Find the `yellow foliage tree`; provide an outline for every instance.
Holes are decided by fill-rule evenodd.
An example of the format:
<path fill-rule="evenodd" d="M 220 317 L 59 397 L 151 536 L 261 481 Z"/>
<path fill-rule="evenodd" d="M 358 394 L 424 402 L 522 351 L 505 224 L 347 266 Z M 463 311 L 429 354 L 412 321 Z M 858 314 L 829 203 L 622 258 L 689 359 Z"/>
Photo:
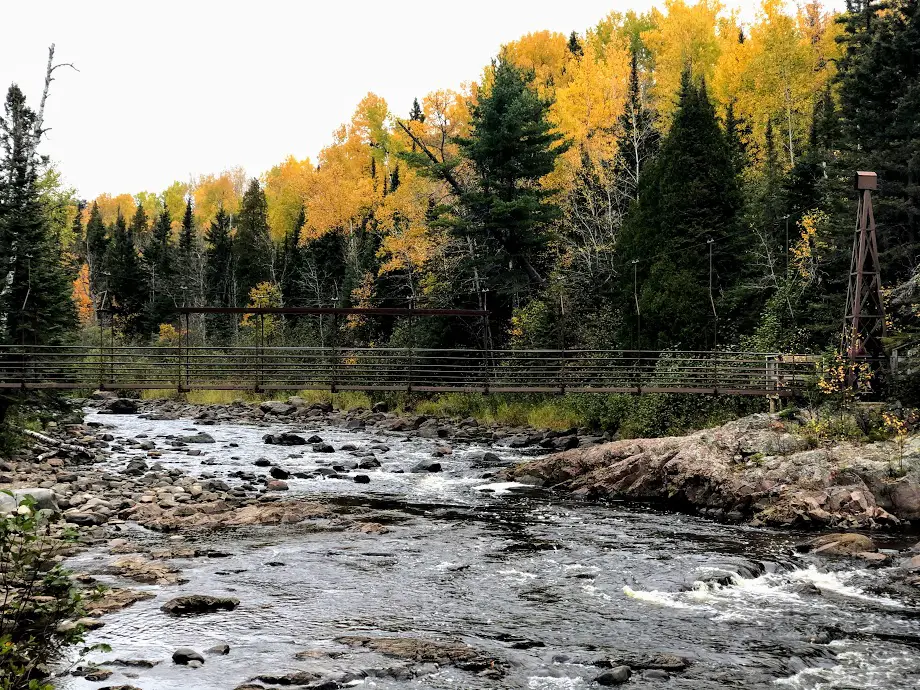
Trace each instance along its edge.
<path fill-rule="evenodd" d="M 173 229 L 178 230 L 181 226 L 186 207 L 186 200 L 189 190 L 189 185 L 176 180 L 163 192 L 161 196 L 164 207 L 169 211 Z"/>
<path fill-rule="evenodd" d="M 560 33 L 545 31 L 528 34 L 515 41 L 510 42 L 503 47 L 506 58 L 523 71 L 531 71 L 535 77 L 533 82 L 542 98 L 555 98 L 556 89 L 567 84 L 568 78 L 566 68 L 571 54 L 567 46 L 567 37 Z"/>
<path fill-rule="evenodd" d="M 306 207 L 313 192 L 316 175 L 315 168 L 309 159 L 298 160 L 291 155 L 282 163 L 273 167 L 264 177 L 263 183 L 267 204 L 267 217 L 272 237 L 277 241 L 292 229 L 302 209 Z"/>
<path fill-rule="evenodd" d="M 652 95 L 663 126 L 668 127 L 676 104 L 681 75 L 685 69 L 689 68 L 694 79 L 711 80 L 721 51 L 720 39 L 717 35 L 718 16 L 723 6 L 716 0 L 699 0 L 693 5 L 688 5 L 682 0 L 665 0 L 665 14 L 656 8 L 651 11 L 651 18 L 656 28 L 643 32 L 641 37 L 653 56 L 655 74 Z"/>
<path fill-rule="evenodd" d="M 83 262 L 77 277 L 73 282 L 73 299 L 81 325 L 86 326 L 92 322 L 94 315 L 94 305 L 90 291 L 89 270 L 89 265 Z"/>
<path fill-rule="evenodd" d="M 241 168 L 237 168 L 232 171 L 225 171 L 217 176 L 212 174 L 199 176 L 194 182 L 191 191 L 193 199 L 193 211 L 198 227 L 206 227 L 214 220 L 219 209 L 223 208 L 231 216 L 236 214 L 239 210 L 241 198 L 240 185 L 236 177 L 245 177 Z"/>

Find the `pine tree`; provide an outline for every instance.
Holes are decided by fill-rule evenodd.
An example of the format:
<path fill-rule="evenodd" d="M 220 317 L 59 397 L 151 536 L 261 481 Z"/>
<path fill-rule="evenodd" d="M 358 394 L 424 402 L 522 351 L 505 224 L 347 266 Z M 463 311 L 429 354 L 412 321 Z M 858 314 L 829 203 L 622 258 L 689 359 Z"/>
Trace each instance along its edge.
<path fill-rule="evenodd" d="M 511 300 L 516 299 L 533 287 L 542 287 L 545 281 L 540 272 L 546 262 L 552 223 L 561 216 L 560 208 L 552 199 L 556 191 L 542 185 L 541 180 L 554 169 L 556 158 L 569 147 L 547 118 L 550 104 L 539 97 L 522 72 L 503 56 L 496 62 L 493 88 L 473 107 L 469 137 L 457 139 L 462 151 L 475 171 L 474 185 L 462 191 L 459 201 L 463 211 L 460 221 L 451 223 L 453 231 L 461 237 L 471 239 L 476 247 L 471 268 L 500 299 L 495 309 L 505 309 L 504 317 L 510 317 Z"/>
<path fill-rule="evenodd" d="M 76 211 L 72 222 L 71 233 L 71 245 L 69 249 L 74 258 L 75 265 L 79 265 L 86 260 L 85 230 L 83 225 L 82 216 L 86 206 L 86 202 L 81 200 L 77 202 Z"/>
<path fill-rule="evenodd" d="M 86 226 L 85 236 L 86 246 L 86 258 L 90 271 L 90 279 L 91 293 L 100 297 L 105 289 L 105 280 L 104 275 L 106 271 L 105 260 L 108 250 L 109 240 L 106 228 L 98 204 L 94 201 L 90 212 L 90 216 Z"/>
<path fill-rule="evenodd" d="M 741 195 L 729 147 L 703 83 L 696 85 L 685 71 L 672 127 L 662 143 L 660 153 L 641 180 L 637 202 L 621 234 L 620 252 L 625 261 L 638 261 L 636 268 L 643 347 L 660 348 L 678 345 L 683 348 L 704 349 L 713 346 L 715 324 L 712 305 L 723 307 L 721 318 L 731 317 L 725 308 L 725 292 L 731 289 L 738 276 L 742 255 L 736 217 L 741 206 Z M 622 341 L 629 342 L 637 328 L 634 310 L 625 308 L 627 330 Z M 624 285 L 620 304 L 632 305 L 632 285 Z M 709 289 L 711 275 L 712 297 Z"/>
<path fill-rule="evenodd" d="M 237 220 L 237 231 L 233 247 L 234 249 L 237 306 L 245 306 L 248 302 L 250 292 L 257 284 L 271 279 L 272 271 L 272 247 L 267 220 L 267 204 L 264 192 L 260 186 L 258 180 L 252 179 L 243 197 Z"/>
<path fill-rule="evenodd" d="M 177 295 L 176 284 L 176 252 L 171 240 L 172 230 L 172 221 L 168 207 L 164 209 L 157 218 L 143 255 L 146 270 L 150 277 L 150 294 L 148 306 L 149 322 L 153 328 L 174 319 Z"/>
<path fill-rule="evenodd" d="M 68 273 L 59 239 L 51 230 L 43 209 L 38 184 L 40 167 L 46 161 L 35 151 L 40 134 L 36 133 L 36 115 L 27 105 L 23 92 L 14 84 L 9 89 L 0 123 L 0 265 L 4 266 L 5 280 L 0 295 L 0 343 L 21 345 L 52 345 L 62 343 L 76 328 L 76 313 L 71 297 L 71 277 Z M 0 422 L 5 415 L 11 401 L 5 397 L 0 403 Z"/>
<path fill-rule="evenodd" d="M 855 169 L 878 172 L 880 189 L 873 204 L 879 229 L 878 238 L 886 283 L 905 279 L 912 272 L 920 241 L 920 133 L 917 114 L 920 110 L 920 0 L 886 0 L 879 2 L 852 0 L 844 17 L 843 55 L 838 62 L 838 75 L 842 129 L 840 144 L 844 151 L 842 176 L 850 177 Z"/>
<path fill-rule="evenodd" d="M 417 98 L 415 98 L 409 115 L 410 120 L 422 123 L 426 120 Z"/>
<path fill-rule="evenodd" d="M 390 177 L 389 192 L 391 193 L 395 192 L 398 188 L 400 184 L 400 177 L 399 166 L 398 162 L 397 162 Z"/>
<path fill-rule="evenodd" d="M 577 57 L 581 57 L 583 54 L 583 48 L 576 32 L 572 31 L 569 37 L 567 47 L 571 54 Z"/>
<path fill-rule="evenodd" d="M 109 273 L 108 288 L 111 307 L 127 337 L 131 338 L 147 334 L 147 315 L 148 287 L 146 272 L 143 267 L 134 242 L 134 233 L 137 221 L 142 221 L 146 227 L 146 216 L 139 205 L 138 211 L 133 218 L 131 228 L 128 227 L 120 210 L 111 231 L 111 241 L 106 259 L 106 263 Z"/>
<path fill-rule="evenodd" d="M 214 307 L 234 307 L 234 289 L 233 242 L 231 234 L 230 215 L 221 207 L 205 234 L 204 272 L 205 296 L 207 305 Z M 209 321 L 208 332 L 213 342 L 220 344 L 229 343 L 233 330 L 234 320 L 224 315 L 214 315 Z"/>

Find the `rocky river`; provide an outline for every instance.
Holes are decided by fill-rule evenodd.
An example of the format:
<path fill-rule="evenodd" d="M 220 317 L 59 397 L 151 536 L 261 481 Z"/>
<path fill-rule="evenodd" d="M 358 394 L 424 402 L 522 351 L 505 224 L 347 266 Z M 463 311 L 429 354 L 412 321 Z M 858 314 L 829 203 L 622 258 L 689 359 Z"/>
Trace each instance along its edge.
<path fill-rule="evenodd" d="M 111 645 L 54 682 L 62 690 L 133 688 L 148 690 L 263 688 L 586 688 L 616 685 L 643 688 L 916 688 L 920 682 L 920 590 L 903 584 L 903 564 L 918 536 L 901 530 L 872 534 L 878 559 L 828 558 L 794 548 L 813 533 L 723 522 L 640 503 L 584 500 L 501 479 L 501 470 L 545 449 L 473 432 L 452 437 L 311 416 L 217 419 L 180 409 L 170 414 L 103 414 L 94 406 L 84 420 L 107 445 L 92 469 L 111 487 L 117 477 L 154 478 L 128 511 L 111 505 L 111 520 L 73 519 L 90 525 L 98 537 L 66 562 L 86 582 L 97 581 L 132 594 L 130 607 L 109 609 L 87 641 Z M 232 603 L 227 610 L 173 616 L 162 607 L 182 595 L 210 595 Z M 201 521 L 195 503 L 209 493 L 253 498 L 218 521 Z M 65 514 L 92 517 L 86 496 L 72 496 Z M 285 432 L 313 441 L 299 446 L 265 442 Z M 293 505 L 269 519 L 248 519 L 245 510 L 276 510 Z"/>

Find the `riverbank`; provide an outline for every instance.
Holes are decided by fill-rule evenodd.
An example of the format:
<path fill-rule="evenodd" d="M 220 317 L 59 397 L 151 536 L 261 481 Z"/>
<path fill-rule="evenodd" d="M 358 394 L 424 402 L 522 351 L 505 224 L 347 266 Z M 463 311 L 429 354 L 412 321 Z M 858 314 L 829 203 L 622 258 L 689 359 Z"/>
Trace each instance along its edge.
<path fill-rule="evenodd" d="M 112 588 L 93 608 L 90 641 L 113 644 L 115 654 L 99 655 L 55 684 L 62 690 L 96 689 L 95 677 L 148 690 L 352 684 L 371 676 L 379 687 L 555 688 L 626 682 L 673 687 L 770 686 L 775 680 L 807 678 L 812 673 L 887 689 L 901 686 L 871 659 L 881 646 L 894 657 L 908 659 L 920 632 L 892 617 L 920 603 L 906 522 L 879 521 L 871 540 L 855 532 L 814 542 L 796 527 L 827 528 L 830 523 L 793 522 L 782 529 L 725 524 L 727 502 L 704 519 L 632 505 L 574 500 L 504 480 L 538 481 L 519 472 L 573 457 L 596 457 L 621 443 L 571 430 L 562 433 L 371 410 L 339 411 L 324 403 L 301 401 L 198 405 L 169 401 L 130 401 L 101 396 L 87 404 L 84 421 L 64 420 L 44 430 L 51 443 L 38 442 L 0 472 L 16 486 L 50 490 L 66 522 L 79 528 L 81 544 L 67 560 L 80 583 Z M 742 443 L 731 464 L 769 466 L 772 461 L 747 452 L 779 430 L 767 415 L 708 431 L 713 449 Z M 216 596 L 231 609 L 172 616 L 176 597 Z M 715 610 L 751 633 L 722 638 Z M 797 617 L 764 631 L 763 606 Z M 753 651 L 743 643 L 766 635 L 778 649 Z M 728 649 L 750 667 L 724 668 L 719 656 Z M 797 650 L 808 660 L 795 666 L 780 660 Z M 699 455 L 697 473 L 719 464 Z M 670 508 L 687 509 L 681 502 L 652 494 Z M 798 487 L 805 487 L 808 458 L 803 456 Z M 843 660 L 860 658 L 869 675 Z M 632 441 L 647 448 L 670 439 Z M 699 640 L 700 625 L 707 629 L 712 644 Z M 915 448 L 909 442 L 904 450 L 908 466 Z M 582 498 L 594 495 L 563 485 Z"/>

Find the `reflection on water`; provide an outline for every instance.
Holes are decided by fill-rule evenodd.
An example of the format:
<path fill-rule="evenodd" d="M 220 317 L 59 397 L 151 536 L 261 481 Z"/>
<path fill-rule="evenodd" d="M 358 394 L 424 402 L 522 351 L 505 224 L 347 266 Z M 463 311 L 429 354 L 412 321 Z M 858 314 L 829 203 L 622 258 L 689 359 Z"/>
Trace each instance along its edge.
<path fill-rule="evenodd" d="M 872 592 L 885 572 L 854 569 L 829 571 L 792 554 L 793 536 L 624 505 L 599 506 L 568 502 L 482 480 L 483 468 L 473 468 L 477 449 L 455 449 L 439 475 L 399 474 L 430 454 L 437 442 L 323 428 L 317 432 L 337 447 L 348 441 L 364 449 L 380 438 L 390 449 L 375 452 L 382 465 L 366 486 L 347 481 L 291 480 L 292 492 L 334 500 L 347 510 L 374 510 L 390 531 L 382 536 L 340 531 L 318 533 L 299 526 L 249 528 L 187 538 L 185 544 L 233 554 L 226 558 L 175 560 L 188 584 L 152 588 L 157 597 L 105 618 L 106 625 L 89 639 L 110 643 L 114 651 L 94 658 L 162 660 L 151 669 L 115 666 L 107 685 L 132 684 L 147 690 L 233 688 L 257 675 L 317 668 L 317 660 L 294 658 L 307 649 L 332 652 L 338 666 L 368 670 L 389 662 L 378 655 L 360 654 L 333 641 L 339 635 L 364 634 L 459 640 L 504 663 L 507 675 L 499 681 L 445 666 L 413 679 L 371 678 L 354 683 L 354 688 L 588 688 L 601 670 L 590 663 L 621 652 L 668 652 L 687 657 L 694 663 L 668 680 L 636 679 L 634 687 L 703 688 L 915 688 L 920 678 L 920 622 L 914 602 Z M 234 470 L 258 471 L 252 460 L 264 456 L 292 471 L 355 459 L 346 452 L 323 457 L 297 449 L 262 445 L 263 429 L 234 426 L 207 427 L 217 441 L 203 459 L 168 453 L 163 463 L 226 478 Z M 168 618 L 158 607 L 179 592 L 236 596 L 242 602 L 238 610 L 188 618 Z M 173 434 L 193 424 L 110 417 L 120 436 Z M 201 650 L 218 643 L 230 644 L 230 655 L 209 657 L 200 670 L 171 664 L 171 652 L 182 645 Z M 175 544 L 169 537 L 128 527 L 131 540 Z M 70 564 L 81 571 L 99 568 L 99 553 L 86 552 Z M 58 687 L 81 690 L 99 685 L 71 678 Z"/>

